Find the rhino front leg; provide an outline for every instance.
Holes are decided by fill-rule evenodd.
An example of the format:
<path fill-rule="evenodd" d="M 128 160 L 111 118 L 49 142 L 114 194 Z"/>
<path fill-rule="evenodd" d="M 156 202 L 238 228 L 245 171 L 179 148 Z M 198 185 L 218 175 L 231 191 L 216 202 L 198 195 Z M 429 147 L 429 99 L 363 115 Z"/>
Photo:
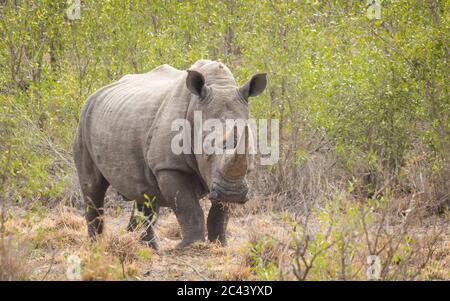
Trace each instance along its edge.
<path fill-rule="evenodd" d="M 204 241 L 205 229 L 205 223 L 204 214 L 199 202 L 198 198 L 195 193 L 195 185 L 198 185 L 192 181 L 192 177 L 181 172 L 173 171 L 163 171 L 158 173 L 158 183 L 161 191 L 166 201 L 170 204 L 176 215 L 179 224 L 181 228 L 182 240 L 177 246 L 177 249 L 182 249 L 197 241 Z"/>
<path fill-rule="evenodd" d="M 159 205 L 154 202 L 150 205 L 145 203 L 137 203 L 135 208 L 133 206 L 133 211 L 131 215 L 130 221 L 127 227 L 128 231 L 135 231 L 141 224 L 144 228 L 143 234 L 140 239 L 156 250 L 158 250 L 157 238 L 155 234 L 154 227 L 156 223 L 159 212 Z M 135 211 L 137 210 L 138 214 L 136 216 Z"/>
<path fill-rule="evenodd" d="M 208 237 L 209 241 L 214 242 L 218 241 L 224 246 L 228 245 L 227 244 L 226 230 L 228 222 L 228 207 L 222 203 L 216 202 L 212 202 L 210 210 L 208 216 L 207 221 Z"/>

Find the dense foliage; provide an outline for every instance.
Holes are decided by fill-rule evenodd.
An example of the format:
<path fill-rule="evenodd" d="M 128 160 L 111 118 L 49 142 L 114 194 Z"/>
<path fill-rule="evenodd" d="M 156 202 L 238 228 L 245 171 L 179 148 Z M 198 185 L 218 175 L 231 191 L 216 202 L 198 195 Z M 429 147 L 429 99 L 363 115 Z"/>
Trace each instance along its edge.
<path fill-rule="evenodd" d="M 254 117 L 279 118 L 281 124 L 282 160 L 270 170 L 278 176 L 305 163 L 315 150 L 335 153 L 337 163 L 349 179 L 369 179 L 379 186 L 387 179 L 402 180 L 402 168 L 416 163 L 442 190 L 436 198 L 448 198 L 450 132 L 450 106 L 448 89 L 449 51 L 449 14 L 448 1 L 430 0 L 381 1 L 381 19 L 368 19 L 366 1 L 317 1 L 309 0 L 287 1 L 232 0 L 222 1 L 161 1 L 124 0 L 82 1 L 80 19 L 67 18 L 68 1 L 1 0 L 0 8 L 0 158 L 4 192 L 17 201 L 30 198 L 45 200 L 63 198 L 65 183 L 72 181 L 70 148 L 80 109 L 88 96 L 100 87 L 113 81 L 128 73 L 146 72 L 165 62 L 177 68 L 187 68 L 198 59 L 204 58 L 221 60 L 229 66 L 240 83 L 257 71 L 268 72 L 269 86 L 264 94 L 250 103 Z"/>

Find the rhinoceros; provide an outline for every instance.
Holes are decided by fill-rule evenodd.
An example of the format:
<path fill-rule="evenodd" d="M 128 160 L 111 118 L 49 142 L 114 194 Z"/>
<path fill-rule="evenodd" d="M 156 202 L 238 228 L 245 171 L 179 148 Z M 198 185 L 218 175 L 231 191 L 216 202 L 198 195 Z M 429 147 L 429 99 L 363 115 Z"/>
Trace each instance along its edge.
<path fill-rule="evenodd" d="M 134 201 L 139 214 L 132 213 L 128 226 L 128 231 L 134 231 L 140 224 L 145 230 L 141 239 L 154 248 L 158 248 L 153 226 L 161 206 L 173 209 L 181 229 L 182 240 L 176 248 L 184 248 L 197 241 L 205 241 L 205 218 L 199 200 L 208 195 L 211 202 L 206 224 L 208 240 L 226 245 L 227 241 L 226 230 L 228 219 L 228 203 L 244 203 L 247 199 L 248 187 L 246 176 L 250 168 L 252 157 L 248 149 L 248 135 L 245 135 L 245 153 L 220 154 L 190 153 L 175 154 L 171 149 L 171 141 L 176 133 L 170 129 L 174 119 L 185 119 L 192 123 L 194 112 L 201 111 L 203 119 L 249 119 L 248 98 L 259 94 L 266 88 L 266 73 L 257 73 L 239 88 L 230 70 L 221 62 L 206 60 L 196 61 L 188 70 L 180 70 L 164 64 L 146 73 L 125 75 L 117 81 L 98 90 L 90 96 L 82 109 L 73 148 L 74 160 L 86 209 L 86 218 L 89 237 L 94 240 L 103 230 L 104 199 L 107 188 L 111 185 L 127 200 Z M 196 131 L 193 126 L 191 135 Z"/>

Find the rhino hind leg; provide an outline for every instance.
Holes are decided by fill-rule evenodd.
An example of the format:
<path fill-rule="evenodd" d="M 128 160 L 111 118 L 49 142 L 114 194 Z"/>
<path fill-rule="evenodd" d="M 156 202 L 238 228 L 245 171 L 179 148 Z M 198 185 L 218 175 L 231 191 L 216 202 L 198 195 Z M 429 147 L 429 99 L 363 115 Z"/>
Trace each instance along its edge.
<path fill-rule="evenodd" d="M 144 226 L 144 231 L 142 237 L 141 235 L 141 240 L 146 243 L 151 247 L 158 251 L 159 248 L 154 229 L 159 213 L 159 206 L 154 202 L 151 207 L 141 203 L 137 203 L 133 208 L 131 216 L 130 221 L 127 228 L 128 231 L 134 231 L 140 227 L 140 226 Z M 141 215 L 136 216 L 135 210 L 136 208 L 138 212 L 143 214 L 143 220 L 139 216 Z"/>
<path fill-rule="evenodd" d="M 88 234 L 91 239 L 96 239 L 97 235 L 102 234 L 103 230 L 104 220 L 103 222 L 104 204 L 104 196 L 109 185 L 104 179 L 96 183 L 95 187 L 90 188 L 87 192 L 83 192 L 84 197 L 86 206 L 86 218 L 88 230 Z"/>
<path fill-rule="evenodd" d="M 212 242 L 220 242 L 221 245 L 226 246 L 227 244 L 226 230 L 228 222 L 228 207 L 218 202 L 212 202 L 211 207 L 209 211 L 207 220 L 208 240 Z"/>
<path fill-rule="evenodd" d="M 77 141 L 74 148 L 74 159 L 79 178 L 80 185 L 85 205 L 85 217 L 87 222 L 88 234 L 91 239 L 95 239 L 97 235 L 102 234 L 103 230 L 104 197 L 109 184 L 98 169 L 84 146 Z"/>

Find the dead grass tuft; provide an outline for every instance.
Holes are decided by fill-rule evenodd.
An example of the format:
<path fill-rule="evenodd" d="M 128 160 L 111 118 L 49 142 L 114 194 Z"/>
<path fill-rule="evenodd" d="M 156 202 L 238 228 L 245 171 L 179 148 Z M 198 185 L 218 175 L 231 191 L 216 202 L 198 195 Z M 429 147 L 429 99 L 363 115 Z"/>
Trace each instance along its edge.
<path fill-rule="evenodd" d="M 81 279 L 86 281 L 101 280 L 112 280 L 121 279 L 123 276 L 123 271 L 121 270 L 121 266 L 117 259 L 116 259 L 110 254 L 104 251 L 101 247 L 97 247 L 82 260 L 82 272 Z"/>
<path fill-rule="evenodd" d="M 142 246 L 140 240 L 140 233 L 136 232 L 126 232 L 122 233 L 110 232 L 104 237 L 105 251 L 111 254 L 116 257 L 122 262 L 132 262 L 138 259 L 138 252 Z"/>
<path fill-rule="evenodd" d="M 54 222 L 54 226 L 59 229 L 64 228 L 65 228 L 76 231 L 84 231 L 86 227 L 85 219 L 81 216 L 78 215 L 74 212 L 67 209 L 61 209 L 61 208 L 57 211 Z"/>
<path fill-rule="evenodd" d="M 252 275 L 253 275 L 251 267 L 247 265 L 243 264 L 241 265 L 233 265 L 225 270 L 223 274 L 223 279 L 227 281 L 243 281 L 251 279 Z"/>
<path fill-rule="evenodd" d="M 13 243 L 11 239 L 1 238 L 0 243 L 0 281 L 7 281 L 28 280 L 30 272 L 27 265 L 24 264 L 26 257 L 23 250 L 18 245 Z"/>
<path fill-rule="evenodd" d="M 56 212 L 51 212 L 40 221 L 33 225 L 27 236 L 28 236 L 36 248 L 43 249 L 57 249 L 66 248 L 69 246 L 79 246 L 84 244 L 87 239 L 86 226 L 83 218 L 77 215 L 64 211 L 57 210 Z"/>
<path fill-rule="evenodd" d="M 150 248 L 141 244 L 139 232 L 124 232 L 119 231 L 115 232 L 107 233 L 96 242 L 86 247 L 82 260 L 83 271 L 82 276 L 82 280 L 108 280 L 131 279 L 139 279 L 142 272 L 141 264 L 149 265 L 153 252 Z"/>

